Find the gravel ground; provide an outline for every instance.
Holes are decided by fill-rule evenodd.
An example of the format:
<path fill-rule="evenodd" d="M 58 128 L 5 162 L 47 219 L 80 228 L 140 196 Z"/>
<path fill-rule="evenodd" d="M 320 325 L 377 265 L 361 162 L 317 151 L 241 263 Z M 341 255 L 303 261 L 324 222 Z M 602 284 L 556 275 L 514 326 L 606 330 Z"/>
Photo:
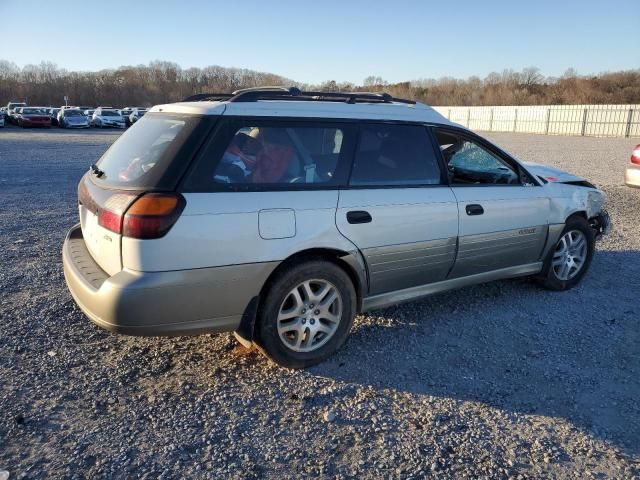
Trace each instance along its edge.
<path fill-rule="evenodd" d="M 0 131 L 0 468 L 15 478 L 421 478 L 429 476 L 447 478 L 640 478 L 640 191 L 622 186 L 624 164 L 637 140 L 551 137 L 516 134 L 489 135 L 493 140 L 523 159 L 557 166 L 585 176 L 606 190 L 615 231 L 598 244 L 599 251 L 583 284 L 566 293 L 543 291 L 525 279 L 497 282 L 450 292 L 357 318 L 350 340 L 332 360 L 304 372 L 277 368 L 255 353 L 238 347 L 230 334 L 172 338 L 133 338 L 106 333 L 93 326 L 74 304 L 63 282 L 60 249 L 65 232 L 77 219 L 75 188 L 81 173 L 117 138 L 118 132 L 23 131 L 7 127 Z"/>

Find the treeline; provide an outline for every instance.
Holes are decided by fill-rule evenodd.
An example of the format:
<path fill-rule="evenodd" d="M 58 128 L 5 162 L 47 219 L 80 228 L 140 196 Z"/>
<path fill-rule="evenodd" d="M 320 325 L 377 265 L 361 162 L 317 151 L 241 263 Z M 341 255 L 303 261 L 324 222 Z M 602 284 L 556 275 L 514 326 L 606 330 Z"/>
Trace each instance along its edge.
<path fill-rule="evenodd" d="M 328 89 L 338 88 L 344 90 L 383 90 L 397 97 L 412 99 L 435 106 L 459 106 L 589 104 L 640 104 L 640 69 L 585 76 L 578 75 L 575 70 L 569 69 L 559 78 L 543 76 L 537 67 L 530 67 L 520 71 L 506 70 L 501 73 L 492 73 L 483 79 L 473 76 L 467 79 L 457 79 L 449 77 L 437 79 L 427 79 L 393 84 L 389 84 L 379 77 L 367 77 L 362 87 L 349 84 L 335 84 L 335 82 L 325 82 L 322 87 Z"/>
<path fill-rule="evenodd" d="M 21 69 L 11 62 L 0 60 L 0 104 L 5 104 L 11 100 L 25 100 L 32 105 L 64 105 L 64 96 L 69 97 L 69 104 L 77 105 L 150 106 L 156 104 L 178 101 L 194 93 L 207 92 L 229 92 L 242 88 L 269 85 L 288 85 L 295 82 L 280 76 L 246 69 L 228 68 L 217 66 L 183 69 L 173 62 L 156 61 L 144 66 L 123 66 L 114 70 L 103 70 L 96 72 L 72 72 L 61 69 L 49 62 L 43 62 L 38 65 L 28 65 Z"/>
<path fill-rule="evenodd" d="M 599 104 L 625 104 L 640 103 L 640 70 L 602 73 L 598 75 L 582 76 L 570 68 L 560 78 L 546 77 L 534 66 L 520 71 L 506 70 L 501 73 L 492 73 L 485 77 L 425 79 L 391 84 L 376 76 L 367 77 L 361 85 L 344 82 L 327 81 L 317 85 L 302 84 L 275 74 L 243 69 L 214 66 L 184 69 L 172 62 L 156 61 L 147 65 L 127 66 L 95 72 L 72 72 L 62 69 L 49 62 L 19 68 L 11 62 L 0 60 L 0 105 L 12 100 L 24 100 L 33 105 L 59 105 L 64 103 L 64 95 L 69 96 L 69 104 L 84 105 L 144 106 L 177 101 L 195 93 L 210 92 L 230 92 L 236 89 L 268 85 L 295 85 L 305 89 L 351 91 L 386 91 L 397 97 L 413 99 L 432 105 L 470 106 L 479 105 Z"/>

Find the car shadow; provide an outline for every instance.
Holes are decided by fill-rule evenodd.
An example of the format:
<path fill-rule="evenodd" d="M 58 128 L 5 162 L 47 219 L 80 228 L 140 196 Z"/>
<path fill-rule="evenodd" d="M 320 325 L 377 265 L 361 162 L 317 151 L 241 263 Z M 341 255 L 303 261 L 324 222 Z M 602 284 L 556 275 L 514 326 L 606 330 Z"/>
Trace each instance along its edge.
<path fill-rule="evenodd" d="M 609 440 L 632 455 L 640 454 L 640 258 L 639 251 L 597 252 L 589 274 L 580 285 L 567 292 L 551 292 L 540 288 L 528 279 L 508 280 L 470 287 L 433 296 L 422 300 L 360 316 L 356 320 L 351 338 L 338 355 L 310 370 L 312 374 L 379 390 L 389 389 L 416 394 L 480 402 L 505 411 L 564 418 L 595 437 Z"/>

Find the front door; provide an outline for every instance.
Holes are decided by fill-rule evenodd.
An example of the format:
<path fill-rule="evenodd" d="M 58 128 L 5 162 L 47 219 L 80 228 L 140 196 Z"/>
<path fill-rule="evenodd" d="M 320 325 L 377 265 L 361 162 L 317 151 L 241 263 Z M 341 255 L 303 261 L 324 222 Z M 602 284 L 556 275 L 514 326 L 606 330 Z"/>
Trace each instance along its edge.
<path fill-rule="evenodd" d="M 370 281 L 370 294 L 376 294 L 444 280 L 453 266 L 458 232 L 458 210 L 455 196 L 443 176 L 426 127 L 417 125 L 370 124 L 362 127 L 348 188 L 341 190 L 336 215 L 336 223 L 340 232 L 358 247 L 366 260 Z"/>
<path fill-rule="evenodd" d="M 457 258 L 449 279 L 538 262 L 547 237 L 550 200 L 544 193 L 544 189 L 535 182 L 514 162 L 475 136 L 450 130 L 437 129 L 436 134 L 448 171 L 451 187 L 458 203 L 459 217 L 459 241 Z"/>

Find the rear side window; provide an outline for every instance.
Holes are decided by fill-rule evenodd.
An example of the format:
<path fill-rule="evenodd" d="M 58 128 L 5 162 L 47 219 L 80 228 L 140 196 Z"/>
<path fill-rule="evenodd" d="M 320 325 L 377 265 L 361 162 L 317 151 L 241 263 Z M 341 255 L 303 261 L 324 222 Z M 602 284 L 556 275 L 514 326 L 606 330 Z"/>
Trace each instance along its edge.
<path fill-rule="evenodd" d="M 196 148 L 190 139 L 200 136 L 197 130 L 201 130 L 201 118 L 193 115 L 149 114 L 137 122 L 118 139 L 105 153 L 97 164 L 104 173 L 97 181 L 113 186 L 127 188 L 171 188 L 177 181 L 176 173 L 182 170 L 189 158 L 189 153 Z"/>
<path fill-rule="evenodd" d="M 441 173 L 436 155 L 425 127 L 414 125 L 368 125 L 362 128 L 350 180 L 350 185 L 357 186 L 389 186 L 441 184 Z"/>
<path fill-rule="evenodd" d="M 330 123 L 296 121 L 238 120 L 233 119 L 222 125 L 211 144 L 188 179 L 185 186 L 189 190 L 202 191 L 236 189 L 245 190 L 319 188 L 340 184 L 346 181 L 348 166 L 344 160 L 349 157 L 349 139 L 353 137 L 353 127 Z"/>

